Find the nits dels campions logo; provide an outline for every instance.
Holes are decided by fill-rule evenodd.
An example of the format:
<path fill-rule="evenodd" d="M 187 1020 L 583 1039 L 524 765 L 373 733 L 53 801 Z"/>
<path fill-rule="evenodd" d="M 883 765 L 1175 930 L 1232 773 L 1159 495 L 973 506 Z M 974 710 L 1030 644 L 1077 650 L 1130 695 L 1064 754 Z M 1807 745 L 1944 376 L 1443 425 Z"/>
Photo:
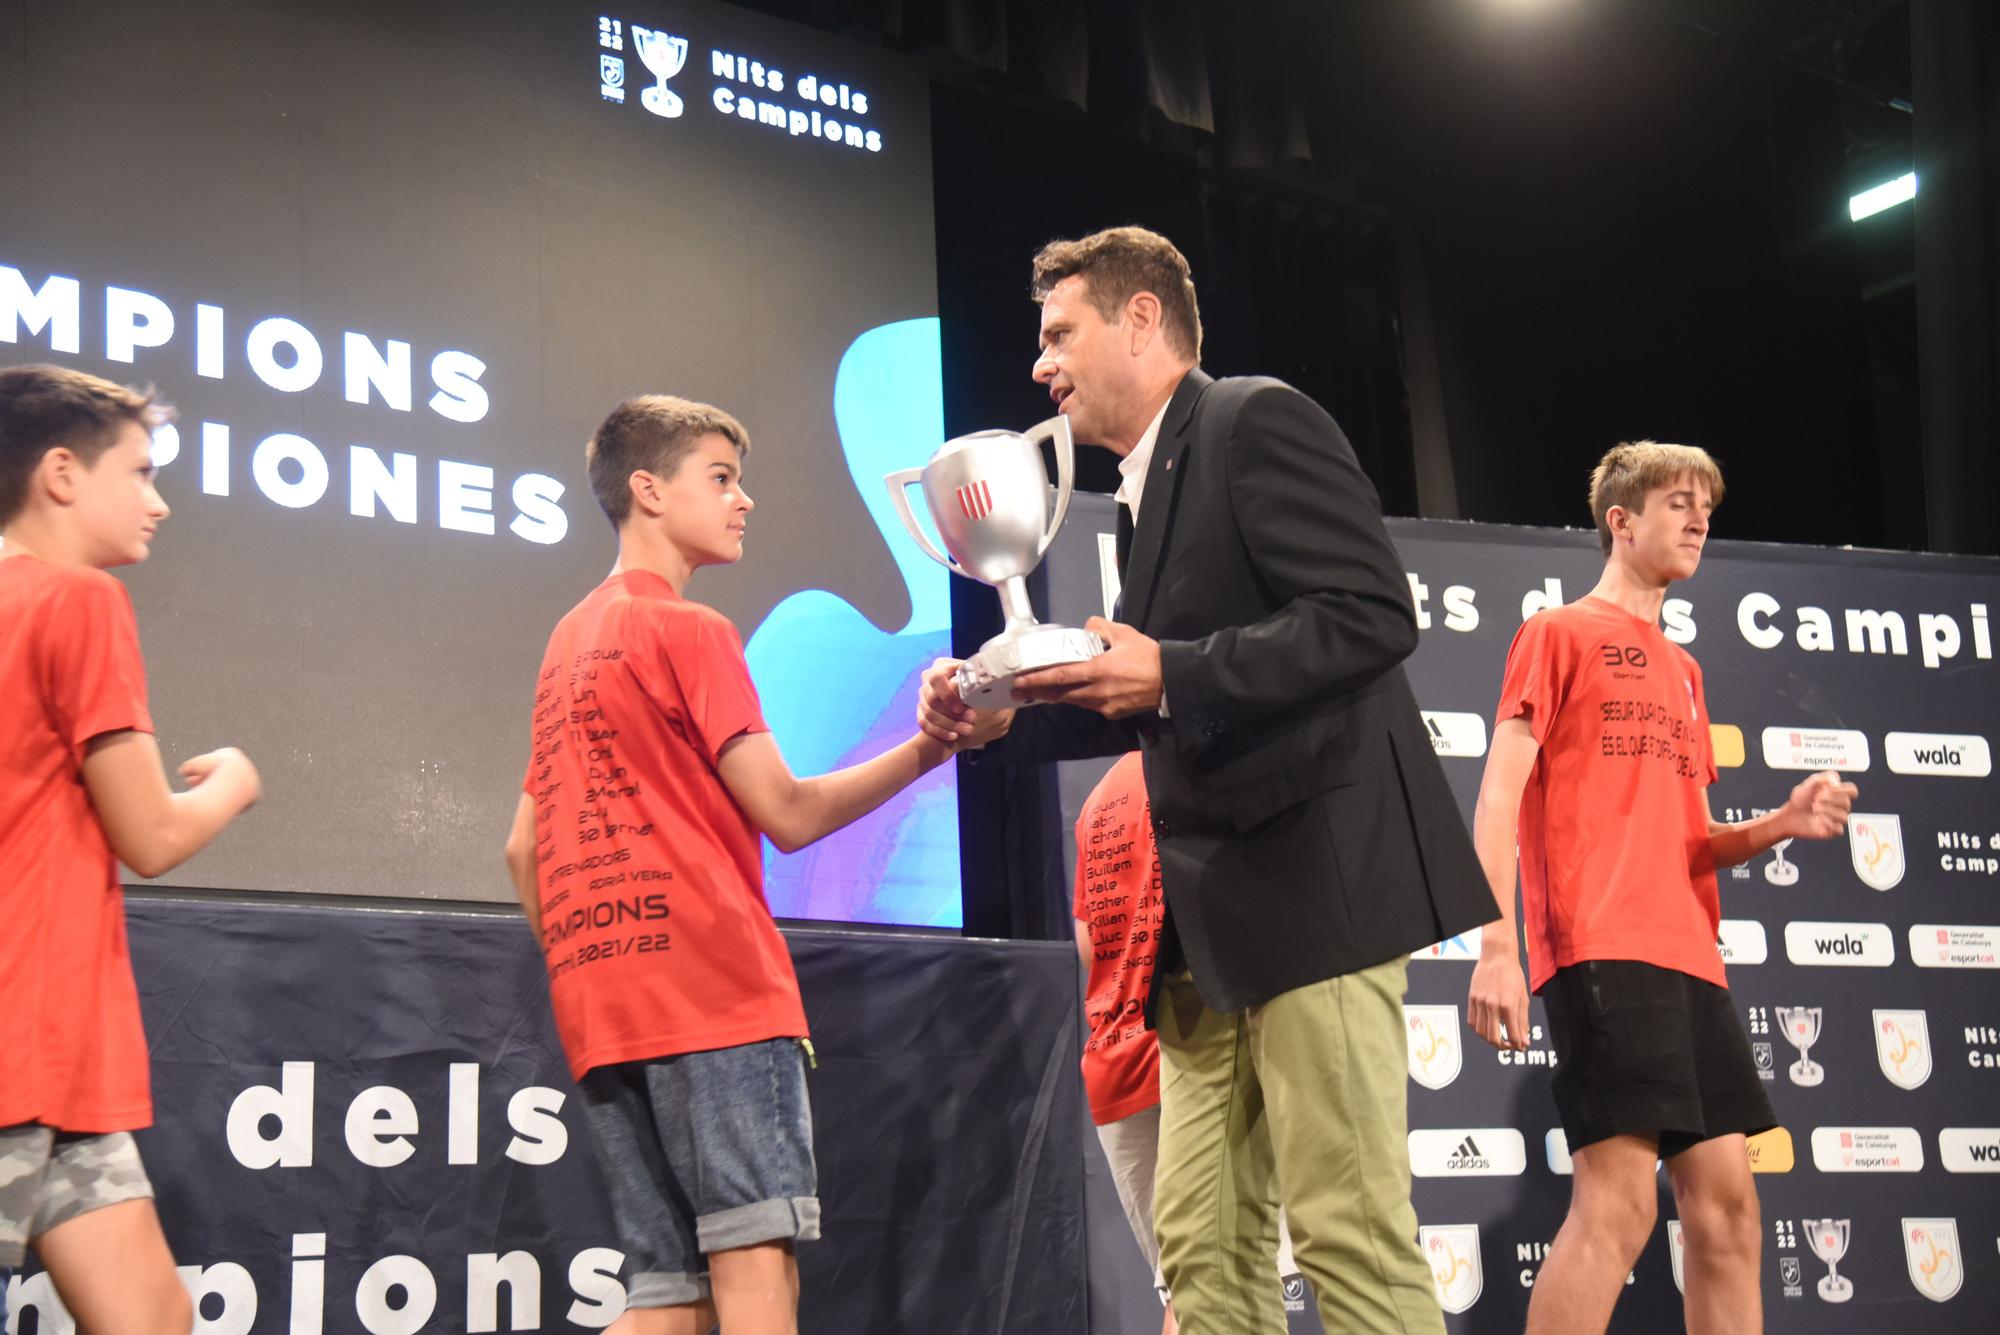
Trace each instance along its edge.
<path fill-rule="evenodd" d="M 713 86 L 703 100 L 712 114 L 800 139 L 878 154 L 885 148 L 882 132 L 870 123 L 871 95 L 851 83 L 817 73 L 790 74 L 756 55 L 717 47 L 709 50 L 705 68 Z M 596 73 L 601 101 L 625 105 L 628 92 L 628 50 L 652 81 L 639 94 L 637 105 L 661 120 L 682 120 L 689 105 L 672 83 L 686 72 L 696 45 L 689 37 L 606 15 L 596 20 Z"/>
<path fill-rule="evenodd" d="M 1926 1012 L 1922 1010 L 1901 1010 L 1875 1009 L 1873 1013 L 1875 1039 L 1881 1072 L 1891 1083 L 1905 1090 L 1915 1090 L 1929 1080 L 1933 1067 L 1932 1044 L 1928 1033 Z"/>
<path fill-rule="evenodd" d="M 1430 1267 L 1440 1305 L 1447 1313 L 1464 1313 L 1477 1302 L 1483 1290 L 1483 1270 L 1477 1224 L 1419 1227 L 1420 1248 Z"/>
<path fill-rule="evenodd" d="M 1462 1047 L 1458 1011 L 1455 1005 L 1404 1005 L 1409 1073 L 1411 1079 L 1427 1089 L 1440 1090 L 1451 1084 L 1459 1076 L 1462 1066 Z"/>

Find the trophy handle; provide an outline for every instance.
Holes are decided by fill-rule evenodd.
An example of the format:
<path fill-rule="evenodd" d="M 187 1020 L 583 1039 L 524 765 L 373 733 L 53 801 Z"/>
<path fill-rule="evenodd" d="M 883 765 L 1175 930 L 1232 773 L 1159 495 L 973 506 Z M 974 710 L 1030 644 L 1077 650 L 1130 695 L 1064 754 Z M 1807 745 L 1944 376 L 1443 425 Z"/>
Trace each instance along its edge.
<path fill-rule="evenodd" d="M 907 500 L 907 487 L 922 481 L 924 469 L 920 467 L 887 474 L 885 479 L 893 505 L 907 532 L 924 552 L 949 570 L 958 571 L 958 565 L 936 548 L 920 527 Z"/>
<path fill-rule="evenodd" d="M 1075 473 L 1073 439 L 1069 421 L 1066 416 L 1059 414 L 1024 432 L 1027 439 L 1038 444 L 1045 439 L 1052 440 L 1057 466 L 1057 499 L 1052 518 L 1038 544 L 1037 559 L 1044 555 L 1062 526 L 1072 496 Z"/>

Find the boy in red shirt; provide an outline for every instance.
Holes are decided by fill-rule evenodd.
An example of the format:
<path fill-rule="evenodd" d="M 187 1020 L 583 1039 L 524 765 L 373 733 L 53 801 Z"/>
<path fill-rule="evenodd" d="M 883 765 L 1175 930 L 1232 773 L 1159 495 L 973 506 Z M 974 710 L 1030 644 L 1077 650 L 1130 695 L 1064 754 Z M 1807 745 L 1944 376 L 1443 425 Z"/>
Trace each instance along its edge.
<path fill-rule="evenodd" d="M 1090 1109 L 1118 1196 L 1166 1307 L 1162 1335 L 1176 1335 L 1178 1327 L 1160 1264 L 1154 1205 L 1154 1179 L 1157 1170 L 1162 1076 L 1159 1041 L 1145 1020 L 1165 906 L 1141 754 L 1134 750 L 1117 760 L 1086 799 L 1075 827 L 1077 854 L 1074 907 L 1077 943 L 1086 976 L 1087 1035 L 1081 1066 Z M 1228 1232 L 1238 1245 L 1204 1257 L 1191 1282 L 1199 1291 L 1227 1294 L 1214 1305 L 1233 1314 L 1235 1335 L 1282 1335 L 1288 1328 L 1280 1281 L 1294 1273 L 1291 1246 L 1271 1183 L 1218 1183 L 1191 1202 L 1199 1209 L 1234 1212 L 1239 1223 Z M 1226 1081 L 1205 1092 L 1204 1106 L 1219 1121 L 1232 1113 L 1231 1089 Z M 1193 1080 L 1197 1073 L 1169 1071 L 1170 1079 Z"/>
<path fill-rule="evenodd" d="M 232 748 L 192 758 L 179 768 L 190 790 L 173 793 L 154 740 L 133 610 L 125 589 L 106 568 L 143 561 L 168 509 L 154 488 L 150 433 L 171 415 L 151 397 L 66 368 L 26 366 L 0 370 L 0 904 L 10 928 L 0 935 L 0 992 L 10 1017 L 10 1037 L 0 1045 L 0 1267 L 17 1268 L 32 1245 L 81 1328 L 104 1331 L 188 1330 L 194 1314 L 157 1219 L 147 1178 L 130 1133 L 152 1122 L 147 1047 L 127 948 L 118 863 L 152 878 L 192 856 L 260 795 L 256 770 Z"/>
<path fill-rule="evenodd" d="M 1705 791 L 1716 777 L 1699 665 L 1657 625 L 1669 584 L 1694 575 L 1723 486 L 1716 463 L 1700 448 L 1642 442 L 1613 448 L 1594 471 L 1589 499 L 1607 561 L 1598 585 L 1580 601 L 1530 617 L 1511 645 L 1473 835 L 1502 917 L 1485 928 L 1469 994 L 1468 1023 L 1496 1048 L 1527 1047 L 1529 985 L 1542 994 L 1558 1062 L 1551 1086 L 1575 1165 L 1571 1207 L 1532 1292 L 1528 1332 L 1601 1332 L 1656 1219 L 1655 1162 L 1665 1160 L 1685 1234 L 1685 1322 L 1693 1333 L 1761 1331 L 1760 1223 L 1745 1139 L 1777 1125 L 1728 993 L 1716 941 L 1720 917 L 1716 869 L 1744 862 L 1787 838 L 1831 839 L 1843 830 L 1857 788 L 1821 773 L 1799 784 L 1779 811 L 1731 826 L 1713 820 Z M 1530 976 L 1518 964 L 1513 916 L 1517 847 Z"/>
<path fill-rule="evenodd" d="M 592 490 L 619 534 L 619 557 L 611 575 L 557 624 L 536 685 L 531 762 L 505 854 L 525 911 L 545 951 L 557 1024 L 585 1107 L 631 1274 L 619 1335 L 695 1335 L 723 1322 L 731 1335 L 795 1332 L 798 1280 L 793 1243 L 819 1236 L 819 1208 L 805 1077 L 808 1031 L 790 957 L 763 898 L 761 835 L 789 853 L 865 815 L 954 752 L 922 733 L 862 764 L 811 779 L 794 777 L 764 723 L 737 632 L 721 614 L 681 596 L 695 569 L 739 560 L 752 503 L 741 482 L 749 436 L 729 413 L 679 398 L 646 395 L 618 405 L 597 430 L 587 449 Z"/>

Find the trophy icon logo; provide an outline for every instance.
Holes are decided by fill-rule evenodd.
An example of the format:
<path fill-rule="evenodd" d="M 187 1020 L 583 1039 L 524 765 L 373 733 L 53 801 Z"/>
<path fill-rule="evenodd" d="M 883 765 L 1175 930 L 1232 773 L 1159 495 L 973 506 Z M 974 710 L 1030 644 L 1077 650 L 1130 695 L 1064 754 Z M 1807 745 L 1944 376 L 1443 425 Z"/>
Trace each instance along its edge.
<path fill-rule="evenodd" d="M 1820 1007 L 1779 1007 L 1774 1008 L 1785 1037 L 1799 1052 L 1799 1059 L 1787 1069 L 1793 1083 L 1805 1087 L 1818 1086 L 1824 1080 L 1824 1068 L 1809 1059 L 1808 1050 L 1821 1034 L 1824 1010 Z"/>
<path fill-rule="evenodd" d="M 1795 885 L 1800 877 L 1797 866 L 1789 862 L 1784 856 L 1786 848 L 1794 841 L 1788 838 L 1774 845 L 1772 851 L 1774 855 L 1773 861 L 1764 868 L 1764 877 L 1771 885 L 1781 887 Z"/>
<path fill-rule="evenodd" d="M 892 502 L 907 531 L 925 553 L 954 572 L 997 587 L 1005 616 L 1005 628 L 960 666 L 954 678 L 962 700 L 978 709 L 1010 707 L 1014 678 L 1019 674 L 1090 658 L 1104 652 L 1103 642 L 1088 631 L 1038 622 L 1030 606 L 1025 579 L 1039 563 L 1064 521 L 1074 486 L 1074 448 L 1068 418 L 1057 415 L 1024 433 L 994 430 L 976 432 L 944 443 L 925 466 L 885 476 Z M 946 552 L 934 545 L 916 519 L 906 490 L 918 483 Z M 1044 440 L 1053 442 L 1059 476 L 1052 515 L 1049 504 L 1049 484 L 1040 449 Z"/>
<path fill-rule="evenodd" d="M 1850 1280 L 1838 1274 L 1837 1264 L 1845 1255 L 1851 1239 L 1851 1221 L 1847 1219 L 1802 1219 L 1801 1225 L 1806 1234 L 1808 1244 L 1814 1255 L 1827 1264 L 1829 1273 L 1818 1281 L 1817 1290 L 1822 1300 L 1831 1303 L 1847 1303 L 1853 1296 L 1854 1288 Z"/>
<path fill-rule="evenodd" d="M 1785 850 L 1794 841 L 1788 838 L 1777 843 L 1772 847 L 1773 861 L 1763 868 L 1763 875 L 1767 882 L 1776 887 L 1790 887 L 1799 881 L 1799 868 L 1786 859 Z M 1770 814 L 1767 809 L 1752 808 L 1752 814 L 1759 817 Z"/>
<path fill-rule="evenodd" d="M 634 47 L 642 62 L 657 80 L 657 84 L 642 91 L 639 102 L 649 111 L 664 118 L 676 118 L 684 114 L 683 100 L 667 88 L 666 83 L 685 67 L 688 54 L 688 40 L 659 30 L 633 25 L 631 31 Z"/>

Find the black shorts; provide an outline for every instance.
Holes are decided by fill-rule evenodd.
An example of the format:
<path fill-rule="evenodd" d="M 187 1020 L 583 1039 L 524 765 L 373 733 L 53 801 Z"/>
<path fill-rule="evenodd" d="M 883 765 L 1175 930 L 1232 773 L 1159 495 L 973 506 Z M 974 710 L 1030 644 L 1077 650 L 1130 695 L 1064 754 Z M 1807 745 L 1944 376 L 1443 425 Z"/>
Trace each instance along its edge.
<path fill-rule="evenodd" d="M 1557 1060 L 1551 1088 L 1571 1151 L 1620 1134 L 1657 1136 L 1661 1158 L 1670 1157 L 1702 1141 L 1729 1134 L 1756 1135 L 1778 1124 L 1727 990 L 1687 974 L 1638 961 L 1600 959 L 1562 968 L 1544 986 L 1541 993 Z"/>

